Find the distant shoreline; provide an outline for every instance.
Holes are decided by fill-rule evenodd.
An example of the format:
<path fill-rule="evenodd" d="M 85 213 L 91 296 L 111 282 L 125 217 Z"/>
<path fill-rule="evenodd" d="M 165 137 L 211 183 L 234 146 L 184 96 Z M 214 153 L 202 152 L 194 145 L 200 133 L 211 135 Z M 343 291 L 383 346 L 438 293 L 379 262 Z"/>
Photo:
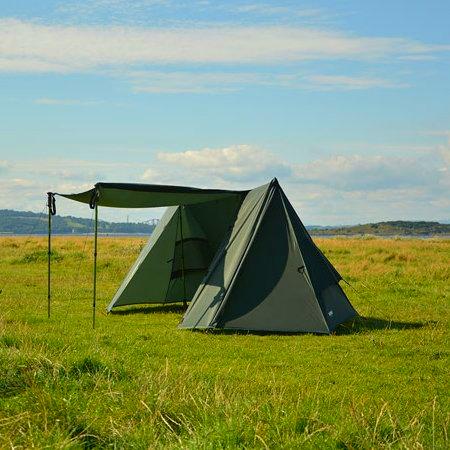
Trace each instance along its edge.
<path fill-rule="evenodd" d="M 450 239 L 450 235 L 448 234 L 421 235 L 417 234 L 407 234 L 403 235 L 395 234 L 389 235 L 361 234 L 319 234 L 309 233 L 312 238 L 350 238 L 373 239 L 418 239 L 422 240 L 431 239 Z"/>
<path fill-rule="evenodd" d="M 316 238 L 347 237 L 355 238 L 359 237 L 370 238 L 370 236 L 384 237 L 388 239 L 403 237 L 423 239 L 432 238 L 439 238 L 448 239 L 450 235 L 450 223 L 442 223 L 434 221 L 417 221 L 396 220 L 390 221 L 350 225 L 326 226 L 311 224 L 305 226 L 309 233 Z M 6 210 L 0 209 L 0 236 L 46 236 L 48 232 L 48 218 L 45 214 L 41 214 L 24 211 Z M 99 220 L 98 225 L 99 236 L 118 237 L 149 237 L 157 225 L 157 221 L 153 218 L 151 221 L 139 223 L 127 222 L 118 223 Z M 92 236 L 94 230 L 93 223 L 91 219 L 55 215 L 52 220 L 52 236 Z"/>
<path fill-rule="evenodd" d="M 98 233 L 98 237 L 150 237 L 151 233 L 150 234 L 142 233 Z M 48 233 L 33 233 L 29 234 L 25 233 L 14 233 L 0 232 L 0 237 L 44 237 L 48 236 Z M 52 233 L 51 236 L 54 237 L 71 237 L 69 236 L 78 237 L 94 236 L 94 233 Z"/>
<path fill-rule="evenodd" d="M 308 232 L 312 238 L 323 238 L 327 239 L 336 238 L 342 239 L 346 238 L 351 239 L 351 238 L 372 239 L 417 239 L 421 240 L 434 239 L 450 239 L 450 234 L 432 234 L 428 235 L 410 234 L 401 235 L 397 234 L 388 235 L 364 234 L 316 234 L 312 232 Z M 138 233 L 98 233 L 98 238 L 130 238 L 134 237 L 141 238 L 149 238 L 152 234 Z M 21 234 L 0 232 L 0 238 L 5 237 L 19 238 L 20 237 L 26 238 L 33 237 L 45 237 L 49 235 L 46 233 Z M 52 233 L 52 237 L 93 237 L 94 233 Z"/>

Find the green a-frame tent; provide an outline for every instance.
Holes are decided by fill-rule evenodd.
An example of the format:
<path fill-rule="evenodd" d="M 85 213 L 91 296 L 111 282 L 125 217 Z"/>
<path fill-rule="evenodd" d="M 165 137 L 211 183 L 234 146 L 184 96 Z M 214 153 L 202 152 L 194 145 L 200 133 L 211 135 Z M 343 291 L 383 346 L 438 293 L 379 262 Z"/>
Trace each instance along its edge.
<path fill-rule="evenodd" d="M 330 333 L 340 324 L 354 317 L 356 313 L 339 284 L 341 276 L 314 243 L 276 179 L 269 183 L 249 191 L 229 191 L 153 185 L 110 183 L 97 183 L 94 189 L 78 194 L 57 194 L 68 198 L 90 204 L 95 210 L 99 206 L 142 208 L 146 207 L 169 206 L 147 243 L 113 298 L 107 309 L 128 305 L 185 301 L 190 303 L 179 327 L 191 329 L 201 328 L 264 331 Z"/>

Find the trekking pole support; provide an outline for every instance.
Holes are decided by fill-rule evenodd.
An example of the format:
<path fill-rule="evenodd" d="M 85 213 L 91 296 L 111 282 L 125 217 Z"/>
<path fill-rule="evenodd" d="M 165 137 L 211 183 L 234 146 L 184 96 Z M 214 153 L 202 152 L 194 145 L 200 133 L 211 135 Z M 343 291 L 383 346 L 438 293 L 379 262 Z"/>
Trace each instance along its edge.
<path fill-rule="evenodd" d="M 92 326 L 95 330 L 96 320 L 96 308 L 97 286 L 97 260 L 98 238 L 98 205 L 99 193 L 97 188 L 93 193 L 89 203 L 90 208 L 94 210 L 94 247 L 93 256 L 94 260 L 93 269 L 93 290 L 92 313 Z"/>
<path fill-rule="evenodd" d="M 50 319 L 51 311 L 51 234 L 52 220 L 52 216 L 56 214 L 56 207 L 54 194 L 48 191 L 47 196 L 48 218 L 48 241 L 47 264 L 48 268 L 47 279 L 47 315 Z"/>
<path fill-rule="evenodd" d="M 97 251 L 98 247 L 97 243 L 98 239 L 98 206 L 95 202 L 95 214 L 94 237 L 94 257 L 93 280 L 93 303 L 92 305 L 93 309 L 92 316 L 92 323 L 93 329 L 95 329 L 96 321 L 96 307 L 97 285 Z"/>

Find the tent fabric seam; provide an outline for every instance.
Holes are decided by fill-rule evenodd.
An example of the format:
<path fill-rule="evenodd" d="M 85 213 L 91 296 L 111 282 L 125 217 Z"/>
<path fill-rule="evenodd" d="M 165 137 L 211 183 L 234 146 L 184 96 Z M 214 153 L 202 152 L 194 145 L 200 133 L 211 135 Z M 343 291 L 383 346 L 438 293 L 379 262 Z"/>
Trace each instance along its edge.
<path fill-rule="evenodd" d="M 265 194 L 259 210 L 254 224 L 253 229 L 243 252 L 241 258 L 232 275 L 231 280 L 221 301 L 212 319 L 211 320 L 211 324 L 216 325 L 220 319 L 221 314 L 229 298 L 229 294 L 233 288 L 237 276 L 248 254 L 248 251 L 251 246 L 260 227 L 264 214 L 267 209 L 269 204 L 273 197 L 274 193 L 274 187 L 272 182 Z"/>
<path fill-rule="evenodd" d="M 316 302 L 318 303 L 321 315 L 329 335 L 331 331 L 326 318 L 325 313 L 322 308 L 321 302 L 320 302 L 318 293 L 311 279 L 307 265 L 305 262 L 302 250 L 296 234 L 294 230 L 286 207 L 285 200 L 283 195 L 281 195 L 281 200 L 283 205 L 283 209 L 285 213 L 287 222 L 292 230 L 292 233 L 296 241 L 298 250 L 302 258 L 304 265 L 304 269 L 307 276 L 308 283 L 310 286 L 315 298 Z"/>
<path fill-rule="evenodd" d="M 186 313 L 187 315 L 190 309 L 194 306 L 201 293 L 202 293 L 206 285 L 204 282 L 208 280 L 219 263 L 223 256 L 234 242 L 252 213 L 258 205 L 258 203 L 255 204 L 248 213 L 237 231 L 232 239 L 220 248 L 219 248 L 210 265 L 208 271 L 205 276 L 202 280 L 200 285 L 192 300 Z M 198 323 L 206 312 L 206 310 L 200 317 L 197 322 Z M 233 230 L 230 230 L 230 237 Z M 180 323 L 184 320 L 182 319 Z"/>

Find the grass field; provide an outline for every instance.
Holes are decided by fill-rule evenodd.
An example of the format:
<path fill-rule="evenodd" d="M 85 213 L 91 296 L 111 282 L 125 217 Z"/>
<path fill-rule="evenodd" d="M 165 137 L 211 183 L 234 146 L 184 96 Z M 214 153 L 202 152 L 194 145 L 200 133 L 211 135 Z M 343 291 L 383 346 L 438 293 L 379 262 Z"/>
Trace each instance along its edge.
<path fill-rule="evenodd" d="M 350 299 L 362 317 L 330 336 L 233 334 L 196 332 L 176 329 L 183 311 L 177 306 L 131 309 L 106 316 L 103 310 L 145 241 L 135 238 L 99 239 L 99 292 L 97 329 L 91 330 L 92 239 L 54 238 L 52 318 L 47 320 L 46 299 L 46 241 L 42 238 L 0 238 L 0 443 L 0 448 L 60 447 L 171 448 L 449 448 L 449 332 L 450 240 L 318 239 L 318 243 L 335 266 L 359 292 L 344 287 Z"/>

